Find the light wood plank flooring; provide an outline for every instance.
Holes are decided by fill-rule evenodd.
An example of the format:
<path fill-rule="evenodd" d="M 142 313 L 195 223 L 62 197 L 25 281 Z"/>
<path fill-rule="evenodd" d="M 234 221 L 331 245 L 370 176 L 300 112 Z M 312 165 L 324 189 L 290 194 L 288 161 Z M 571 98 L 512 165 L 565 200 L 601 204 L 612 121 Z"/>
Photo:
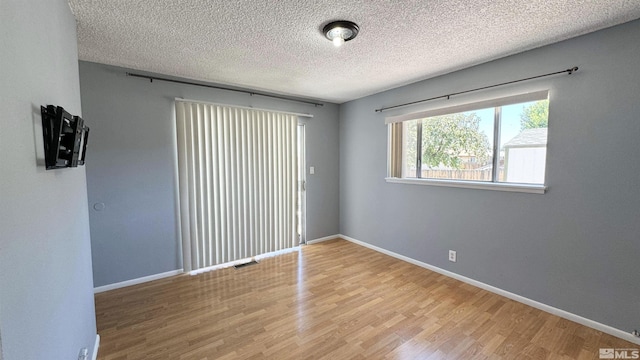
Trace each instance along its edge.
<path fill-rule="evenodd" d="M 101 339 L 98 359 L 194 359 L 198 360 L 227 359 L 599 359 L 599 348 L 640 348 L 636 345 L 416 266 L 343 240 L 334 240 L 302 247 L 300 251 L 261 260 L 259 264 L 238 269 L 228 268 L 193 276 L 183 275 L 97 294 L 96 305 L 98 329 Z"/>

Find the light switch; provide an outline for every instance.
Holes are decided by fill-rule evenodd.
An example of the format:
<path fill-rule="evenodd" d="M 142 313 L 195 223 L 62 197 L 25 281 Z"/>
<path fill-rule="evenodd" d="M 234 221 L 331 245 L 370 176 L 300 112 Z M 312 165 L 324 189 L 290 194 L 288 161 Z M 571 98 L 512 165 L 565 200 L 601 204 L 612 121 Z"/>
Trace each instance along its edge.
<path fill-rule="evenodd" d="M 309 174 L 313 175 L 314 173 L 315 175 L 315 168 L 314 166 L 310 166 L 309 170 Z"/>

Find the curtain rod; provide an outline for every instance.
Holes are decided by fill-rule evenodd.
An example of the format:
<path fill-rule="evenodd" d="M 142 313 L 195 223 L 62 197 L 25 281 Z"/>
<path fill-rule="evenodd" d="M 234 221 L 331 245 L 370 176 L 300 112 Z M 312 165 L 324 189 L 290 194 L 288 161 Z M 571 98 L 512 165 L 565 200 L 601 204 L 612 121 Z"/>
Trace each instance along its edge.
<path fill-rule="evenodd" d="M 283 96 L 274 95 L 245 90 L 231 88 L 213 85 L 173 79 L 159 77 L 126 72 L 127 77 L 128 76 L 149 79 L 152 83 L 154 79 L 155 80 L 170 82 L 188 85 L 198 86 L 216 89 L 249 94 L 251 96 L 255 95 L 272 98 L 308 104 L 316 106 L 324 106 L 324 104 L 315 102 L 296 99 L 290 98 Z"/>
<path fill-rule="evenodd" d="M 544 77 L 565 73 L 569 73 L 567 74 L 570 75 L 574 72 L 578 71 L 578 66 L 571 67 L 573 68 L 560 71 L 545 74 L 517 80 L 496 84 L 463 91 L 448 94 L 430 98 L 406 103 L 387 107 L 380 108 L 375 110 L 375 112 L 381 112 L 392 109 L 406 106 L 415 104 L 444 98 L 448 99 L 452 96 L 478 91 L 510 84 L 521 82 Z"/>

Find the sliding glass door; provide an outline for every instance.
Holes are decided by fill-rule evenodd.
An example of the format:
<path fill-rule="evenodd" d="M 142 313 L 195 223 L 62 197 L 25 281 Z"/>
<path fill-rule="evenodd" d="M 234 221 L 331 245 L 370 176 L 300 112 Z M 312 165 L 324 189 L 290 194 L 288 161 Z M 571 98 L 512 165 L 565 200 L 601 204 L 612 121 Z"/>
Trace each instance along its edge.
<path fill-rule="evenodd" d="M 297 246 L 304 238 L 304 212 L 299 210 L 300 204 L 304 205 L 304 190 L 300 193 L 300 177 L 298 154 L 300 148 L 298 116 L 293 114 L 186 101 L 176 101 L 180 214 L 184 264 L 185 271 L 190 271 L 248 258 Z"/>

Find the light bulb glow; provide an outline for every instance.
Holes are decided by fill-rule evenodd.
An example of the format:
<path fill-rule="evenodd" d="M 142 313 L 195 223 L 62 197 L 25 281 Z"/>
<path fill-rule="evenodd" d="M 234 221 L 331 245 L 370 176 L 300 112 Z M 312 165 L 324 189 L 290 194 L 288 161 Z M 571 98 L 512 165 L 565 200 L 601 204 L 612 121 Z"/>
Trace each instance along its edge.
<path fill-rule="evenodd" d="M 342 36 L 335 36 L 332 41 L 335 47 L 339 47 L 342 46 L 345 42 L 345 41 Z"/>

